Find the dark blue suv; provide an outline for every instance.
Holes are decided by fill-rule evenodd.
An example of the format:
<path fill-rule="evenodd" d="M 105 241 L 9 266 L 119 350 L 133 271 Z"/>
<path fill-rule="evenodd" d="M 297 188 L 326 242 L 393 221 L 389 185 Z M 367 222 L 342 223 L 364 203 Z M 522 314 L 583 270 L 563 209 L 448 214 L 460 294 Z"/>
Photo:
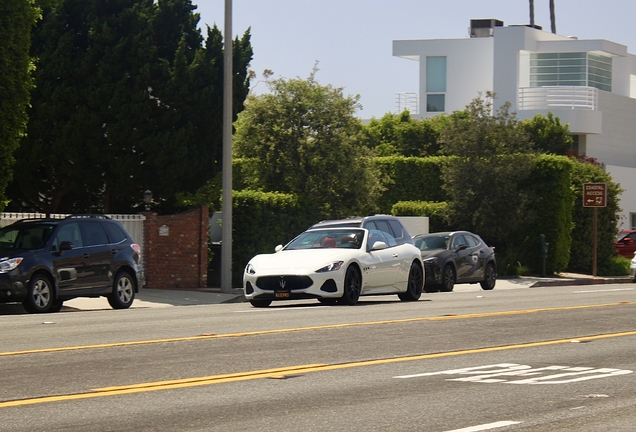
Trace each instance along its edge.
<path fill-rule="evenodd" d="M 26 311 L 33 313 L 58 312 L 65 301 L 78 297 L 106 297 L 113 309 L 124 309 L 130 307 L 139 288 L 144 286 L 145 282 L 141 258 L 141 249 L 125 230 L 122 224 L 103 215 L 72 215 L 62 219 L 25 219 L 0 229 L 0 303 L 21 302 Z"/>

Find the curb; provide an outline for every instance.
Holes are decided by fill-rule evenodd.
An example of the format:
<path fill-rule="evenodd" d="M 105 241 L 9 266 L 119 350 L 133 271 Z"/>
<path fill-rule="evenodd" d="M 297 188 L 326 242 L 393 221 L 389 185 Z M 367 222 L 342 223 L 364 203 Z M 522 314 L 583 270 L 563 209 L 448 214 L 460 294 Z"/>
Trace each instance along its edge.
<path fill-rule="evenodd" d="M 580 285 L 614 284 L 633 283 L 634 281 L 628 277 L 621 277 L 619 278 L 585 278 L 565 279 L 537 281 L 530 285 L 530 288 L 541 287 L 559 286 Z"/>
<path fill-rule="evenodd" d="M 235 297 L 222 301 L 221 304 L 234 303 L 242 303 L 247 301 L 244 295 L 242 294 L 240 295 L 236 295 Z"/>

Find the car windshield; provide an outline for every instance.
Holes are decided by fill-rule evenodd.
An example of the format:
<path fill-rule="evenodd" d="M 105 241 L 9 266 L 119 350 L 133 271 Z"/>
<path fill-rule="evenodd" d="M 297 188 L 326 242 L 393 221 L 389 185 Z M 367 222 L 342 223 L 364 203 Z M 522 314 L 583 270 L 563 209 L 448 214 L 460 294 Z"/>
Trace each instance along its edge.
<path fill-rule="evenodd" d="M 345 248 L 360 249 L 364 235 L 364 230 L 360 229 L 342 228 L 335 228 L 328 230 L 321 230 L 307 231 L 301 234 L 289 243 L 284 250 L 318 249 L 323 248 Z"/>
<path fill-rule="evenodd" d="M 617 234 L 617 241 L 619 241 L 623 240 L 623 239 L 633 233 L 630 231 L 622 231 Z"/>
<path fill-rule="evenodd" d="M 432 236 L 420 237 L 415 239 L 415 244 L 421 251 L 430 250 L 447 249 L 448 245 L 449 237 L 442 235 L 436 235 Z"/>
<path fill-rule="evenodd" d="M 46 243 L 54 228 L 54 225 L 46 224 L 31 224 L 25 225 L 16 224 L 0 229 L 0 250 L 34 250 L 42 248 Z"/>

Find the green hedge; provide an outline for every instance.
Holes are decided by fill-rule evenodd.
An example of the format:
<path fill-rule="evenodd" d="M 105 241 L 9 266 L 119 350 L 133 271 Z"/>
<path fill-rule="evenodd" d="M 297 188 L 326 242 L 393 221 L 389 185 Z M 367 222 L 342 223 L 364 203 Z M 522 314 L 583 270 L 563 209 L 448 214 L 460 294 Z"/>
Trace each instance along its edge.
<path fill-rule="evenodd" d="M 378 205 L 381 213 L 389 213 L 393 205 L 401 201 L 429 201 L 438 202 L 445 201 L 446 197 L 442 187 L 440 171 L 442 165 L 448 159 L 444 157 L 418 157 L 389 156 L 374 158 L 374 162 L 379 168 L 383 176 L 383 185 L 386 189 L 379 200 Z"/>
<path fill-rule="evenodd" d="M 545 235 L 545 241 L 549 244 L 545 266 L 545 270 L 548 275 L 566 270 L 570 259 L 570 252 L 572 240 L 572 222 L 574 197 L 571 187 L 571 175 L 573 168 L 573 161 L 564 156 L 546 155 L 539 155 L 528 186 L 534 192 L 536 199 L 532 210 L 536 213 L 535 223 L 526 230 L 524 241 L 524 249 L 519 256 L 519 260 L 523 266 L 530 268 L 533 273 L 538 274 L 542 273 L 543 257 L 541 250 L 541 234 Z M 518 239 L 510 239 L 508 243 L 514 245 Z"/>
<path fill-rule="evenodd" d="M 531 179 L 520 187 L 528 188 L 536 194 L 537 200 L 532 210 L 535 216 L 533 223 L 528 226 L 521 226 L 516 233 L 511 233 L 505 244 L 496 245 L 499 269 L 500 274 L 516 274 L 519 268 L 523 268 L 532 273 L 541 274 L 543 262 L 540 244 L 540 234 L 545 234 L 546 242 L 550 243 L 546 263 L 546 273 L 550 274 L 565 270 L 569 262 L 571 241 L 573 195 L 571 187 L 571 177 L 574 161 L 563 156 L 539 155 L 536 159 L 535 166 Z M 398 201 L 391 209 L 392 214 L 400 216 L 428 216 L 430 232 L 445 231 L 451 229 L 445 214 L 447 203 L 441 202 L 413 201 Z M 445 162 L 441 157 L 433 162 L 439 167 Z"/>
<path fill-rule="evenodd" d="M 598 274 L 611 274 L 613 270 L 612 261 L 620 188 L 601 167 L 563 156 L 537 155 L 533 173 L 529 181 L 519 187 L 527 188 L 535 194 L 536 200 L 530 210 L 534 216 L 532 224 L 520 227 L 502 244 L 496 246 L 500 274 L 515 274 L 520 267 L 533 274 L 542 274 L 543 260 L 539 235 L 544 234 L 549 245 L 545 266 L 546 273 L 551 274 L 566 270 L 592 273 L 592 209 L 582 207 L 581 191 L 583 182 L 608 182 L 608 207 L 598 209 Z M 240 285 L 244 266 L 255 254 L 273 252 L 275 245 L 285 243 L 317 221 L 310 211 L 301 207 L 297 197 L 289 194 L 259 192 L 250 190 L 233 192 L 233 279 Z M 387 178 L 384 182 L 386 190 L 381 199 L 381 212 L 402 216 L 428 216 L 430 232 L 445 231 L 451 227 L 445 215 L 446 203 L 439 169 L 449 160 L 445 157 L 382 157 L 373 159 Z M 240 160 L 241 169 L 235 170 L 235 178 L 241 176 L 253 161 Z M 241 179 L 238 184 L 246 184 Z"/>
<path fill-rule="evenodd" d="M 578 162 L 573 164 L 574 168 L 572 175 L 572 187 L 574 195 L 574 204 L 573 217 L 574 225 L 573 229 L 576 234 L 573 238 L 571 252 L 571 259 L 568 267 L 569 271 L 591 274 L 593 269 L 593 220 L 594 208 L 583 207 L 583 199 L 582 192 L 584 183 L 607 183 L 607 207 L 597 209 L 597 275 L 616 275 L 612 262 L 615 256 L 614 245 L 616 240 L 619 206 L 619 195 L 623 191 L 617 183 L 612 182 L 611 176 L 600 166 L 590 163 L 582 163 Z"/>
<path fill-rule="evenodd" d="M 242 275 L 246 264 L 254 255 L 262 253 L 273 253 L 275 247 L 279 244 L 285 244 L 317 221 L 308 221 L 298 203 L 298 199 L 294 195 L 271 192 L 262 192 L 249 190 L 233 191 L 233 211 L 232 226 L 233 236 L 232 251 L 233 261 L 232 265 L 233 285 L 242 286 Z"/>
<path fill-rule="evenodd" d="M 448 205 L 446 202 L 407 201 L 401 201 L 393 205 L 390 213 L 396 216 L 425 216 L 429 218 L 429 232 L 436 232 L 447 231 L 448 229 L 445 212 Z"/>

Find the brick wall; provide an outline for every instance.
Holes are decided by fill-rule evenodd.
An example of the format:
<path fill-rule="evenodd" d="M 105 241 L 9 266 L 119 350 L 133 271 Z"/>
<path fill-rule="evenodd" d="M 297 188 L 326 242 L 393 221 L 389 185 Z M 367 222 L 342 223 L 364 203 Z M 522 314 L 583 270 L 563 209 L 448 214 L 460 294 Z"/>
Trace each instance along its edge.
<path fill-rule="evenodd" d="M 147 212 L 143 213 L 146 218 L 144 225 L 144 263 L 146 278 L 146 288 L 161 289 L 184 289 L 201 288 L 207 286 L 207 271 L 209 211 L 207 206 L 202 206 L 180 214 L 160 216 L 153 212 Z"/>

